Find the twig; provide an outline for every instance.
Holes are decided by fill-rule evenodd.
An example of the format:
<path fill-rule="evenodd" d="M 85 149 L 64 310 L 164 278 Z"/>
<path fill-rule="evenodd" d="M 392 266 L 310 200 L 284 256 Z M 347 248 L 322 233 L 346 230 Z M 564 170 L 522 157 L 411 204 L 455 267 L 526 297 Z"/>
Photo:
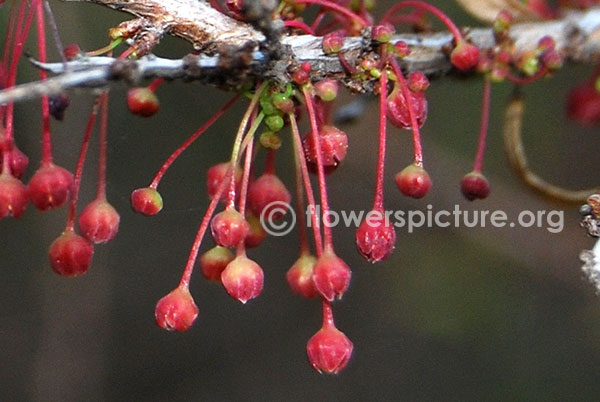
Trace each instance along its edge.
<path fill-rule="evenodd" d="M 197 80 L 222 86 L 235 87 L 247 81 L 249 77 L 270 78 L 285 84 L 289 79 L 288 70 L 292 67 L 305 62 L 312 64 L 312 79 L 317 80 L 327 77 L 338 78 L 356 92 L 371 92 L 373 82 L 355 81 L 341 65 L 337 56 L 324 55 L 321 38 L 309 35 L 283 36 L 280 43 L 289 50 L 280 60 L 270 60 L 260 50 L 253 38 L 264 38 L 261 33 L 249 26 L 219 14 L 223 18 L 231 20 L 245 35 L 241 41 L 237 31 L 216 32 L 213 20 L 208 41 L 211 48 L 220 49 L 215 56 L 191 55 L 175 60 L 160 58 L 150 55 L 139 60 L 117 60 L 105 57 L 83 58 L 71 61 L 66 66 L 62 63 L 35 64 L 40 67 L 59 75 L 44 82 L 35 82 L 0 91 L 0 104 L 39 96 L 43 94 L 54 94 L 70 88 L 106 86 L 113 80 L 124 79 L 132 83 L 145 79 L 156 78 Z M 557 21 L 517 24 L 510 30 L 517 52 L 534 49 L 542 36 L 550 35 L 555 39 L 557 48 L 568 60 L 581 63 L 595 63 L 600 61 L 600 8 L 583 11 L 571 11 Z M 404 71 L 420 70 L 429 75 L 444 75 L 452 70 L 445 49 L 454 40 L 449 32 L 433 33 L 396 35 L 393 41 L 405 41 L 411 48 L 411 54 L 400 61 Z M 369 41 L 361 37 L 346 38 L 342 51 L 348 61 L 352 62 L 374 51 Z M 467 30 L 466 37 L 483 50 L 492 48 L 495 44 L 492 30 L 479 28 Z M 199 47 L 197 36 L 183 35 L 170 24 L 165 25 L 168 32 L 182 37 Z M 168 0 L 160 4 L 186 3 L 189 7 L 192 2 L 200 7 L 209 7 L 199 0 Z M 137 15 L 143 15 L 141 11 L 132 9 L 133 5 L 127 4 L 128 9 L 123 9 Z M 121 3 L 116 1 L 94 0 L 105 5 Z M 204 24 L 206 17 L 201 17 L 195 24 Z M 184 18 L 190 24 L 191 13 Z M 149 0 L 144 0 L 140 3 L 156 3 Z M 173 11 L 164 7 L 161 12 Z"/>

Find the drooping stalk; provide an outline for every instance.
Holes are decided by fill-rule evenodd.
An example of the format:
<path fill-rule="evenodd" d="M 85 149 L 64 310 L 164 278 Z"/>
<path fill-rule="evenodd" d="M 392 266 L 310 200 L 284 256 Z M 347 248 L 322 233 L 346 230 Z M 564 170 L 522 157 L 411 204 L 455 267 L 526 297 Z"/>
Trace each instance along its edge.
<path fill-rule="evenodd" d="M 167 159 L 159 169 L 152 181 L 149 187 L 156 189 L 165 173 L 179 156 L 199 137 L 209 128 L 228 110 L 232 107 L 239 98 L 240 94 L 236 95 L 223 106 L 214 114 L 173 152 Z"/>
<path fill-rule="evenodd" d="M 74 230 L 74 226 L 76 214 L 76 209 L 84 164 L 91 136 L 97 115 L 99 107 L 103 100 L 102 98 L 106 96 L 106 92 L 104 92 L 97 97 L 93 105 L 86 127 L 74 175 L 68 214 L 65 230 Z"/>
<path fill-rule="evenodd" d="M 382 23 L 389 22 L 394 13 L 401 9 L 409 7 L 414 7 L 422 9 L 434 15 L 445 25 L 455 38 L 456 43 L 463 39 L 463 36 L 459 29 L 449 17 L 439 9 L 432 5 L 422 1 L 416 1 L 408 0 L 397 3 L 388 10 L 384 15 L 381 20 Z"/>
<path fill-rule="evenodd" d="M 49 99 L 47 95 L 42 95 L 41 99 L 42 107 L 41 106 L 42 114 L 42 164 L 47 164 L 52 162 L 52 155 L 50 129 Z M 46 46 L 45 31 L 44 14 L 42 2 L 38 2 L 36 12 L 37 33 L 38 45 L 38 56 L 41 63 L 47 62 Z M 47 72 L 40 68 L 40 77 L 41 81 L 45 81 L 47 78 Z"/>
<path fill-rule="evenodd" d="M 414 158 L 414 164 L 419 167 L 423 167 L 423 154 L 419 126 L 416 118 L 416 114 L 413 105 L 410 101 L 410 92 L 405 78 L 397 63 L 396 59 L 392 58 L 390 62 L 397 80 L 400 86 L 402 93 L 405 98 L 413 134 Z"/>
<path fill-rule="evenodd" d="M 307 86 L 303 86 L 303 93 L 306 100 L 306 104 L 310 121 L 311 131 L 310 135 L 312 136 L 314 149 L 316 155 L 317 169 L 323 218 L 324 250 L 333 251 L 333 246 L 330 219 L 328 198 L 327 194 L 326 181 L 320 144 L 318 128 L 312 95 L 311 95 Z"/>
<path fill-rule="evenodd" d="M 310 180 L 309 174 L 298 128 L 296 119 L 293 112 L 288 114 L 294 143 L 294 148 L 297 162 L 299 165 L 299 169 L 302 177 L 301 178 L 306 194 L 308 203 L 308 207 L 311 212 L 311 224 L 313 231 L 317 256 L 321 255 L 323 250 L 322 241 L 320 230 L 319 220 L 315 213 L 315 206 L 316 206 L 314 194 Z M 301 221 L 302 212 L 299 212 L 299 218 Z"/>
<path fill-rule="evenodd" d="M 379 112 L 379 135 L 378 156 L 376 178 L 375 196 L 373 210 L 383 210 L 384 184 L 385 159 L 386 151 L 387 123 L 386 115 L 387 99 L 387 73 L 384 68 L 381 74 L 380 81 Z"/>
<path fill-rule="evenodd" d="M 489 116 L 490 102 L 491 82 L 488 78 L 484 79 L 484 84 L 482 100 L 482 110 L 479 135 L 477 152 L 475 157 L 473 170 L 476 172 L 481 173 L 483 166 L 484 155 L 485 151 L 487 134 L 488 130 Z"/>
<path fill-rule="evenodd" d="M 101 102 L 99 140 L 98 174 L 97 193 L 96 199 L 106 200 L 106 178 L 107 156 L 107 141 L 108 119 L 108 105 L 109 95 L 108 90 L 103 93 Z"/>

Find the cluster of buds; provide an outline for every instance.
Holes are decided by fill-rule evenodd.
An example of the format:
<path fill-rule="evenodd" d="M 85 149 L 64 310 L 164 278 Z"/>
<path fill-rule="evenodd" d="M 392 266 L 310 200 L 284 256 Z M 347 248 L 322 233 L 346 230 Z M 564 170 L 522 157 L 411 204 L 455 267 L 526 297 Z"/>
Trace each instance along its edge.
<path fill-rule="evenodd" d="M 278 206 L 291 204 L 293 196 L 276 172 L 276 159 L 282 142 L 289 141 L 294 152 L 296 210 L 316 210 L 318 200 L 323 221 L 313 212 L 311 231 L 299 220 L 299 257 L 285 275 L 291 291 L 307 299 L 320 299 L 323 313 L 323 326 L 308 342 L 306 348 L 310 365 L 320 372 L 334 374 L 345 368 L 353 352 L 353 343 L 334 324 L 332 305 L 347 293 L 353 272 L 335 251 L 329 212 L 328 176 L 343 164 L 350 146 L 347 134 L 333 123 L 332 117 L 340 82 L 330 78 L 314 79 L 311 63 L 290 66 L 288 85 L 253 78 L 168 157 L 149 184 L 130 193 L 132 210 L 148 217 L 158 214 L 165 207 L 157 186 L 173 162 L 240 99 L 250 99 L 232 142 L 231 158 L 206 170 L 206 189 L 210 202 L 196 234 L 178 286 L 157 302 L 155 309 L 156 324 L 167 330 L 183 331 L 189 329 L 198 317 L 198 309 L 189 289 L 193 271 L 198 264 L 205 279 L 221 284 L 229 296 L 245 304 L 262 294 L 265 272 L 248 254 L 250 249 L 261 246 L 267 236 L 264 221 L 281 221 L 286 213 Z M 484 75 L 483 107 L 479 140 L 473 170 L 464 176 L 459 187 L 467 200 L 485 199 L 491 190 L 482 170 L 488 122 L 491 83 L 508 80 L 521 85 L 546 76 L 563 64 L 552 37 L 542 37 L 536 49 L 524 54 L 513 54 L 509 31 L 513 16 L 502 11 L 494 23 L 497 46 L 482 54 L 443 12 L 424 1 L 403 1 L 395 4 L 376 24 L 371 13 L 373 1 L 287 0 L 272 15 L 282 20 L 289 33 L 301 32 L 322 36 L 323 53 L 337 57 L 352 79 L 369 83 L 378 97 L 379 121 L 375 191 L 372 209 L 356 231 L 356 250 L 371 264 L 389 258 L 396 245 L 396 231 L 384 217 L 384 175 L 388 122 L 397 129 L 412 131 L 413 160 L 394 175 L 400 193 L 420 200 L 432 189 L 432 180 L 425 168 L 420 132 L 427 119 L 428 107 L 426 92 L 430 84 L 426 75 L 418 70 L 405 75 L 399 63 L 412 52 L 409 44 L 393 40 L 396 25 L 406 22 L 422 29 L 425 15 L 431 14 L 445 24 L 454 37 L 448 60 L 460 73 L 477 70 Z M 0 106 L 0 218 L 22 216 L 29 201 L 42 212 L 68 204 L 69 211 L 64 231 L 49 247 L 51 269 L 64 277 L 85 274 L 91 263 L 95 244 L 110 242 L 118 232 L 119 214 L 106 199 L 108 89 L 96 98 L 83 137 L 80 155 L 73 174 L 52 161 L 50 118 L 62 115 L 69 102 L 65 95 L 52 99 L 42 96 L 42 161 L 26 186 L 20 179 L 26 174 L 28 159 L 15 145 L 12 103 Z M 40 62 L 46 62 L 43 0 L 11 2 L 11 28 L 4 43 L 5 51 L 0 67 L 0 89 L 12 87 L 16 84 L 17 68 L 33 19 L 36 23 Z M 96 118 L 100 114 L 97 197 L 77 215 L 76 210 L 82 171 Z M 126 102 L 131 113 L 148 119 L 159 111 L 157 90 L 163 79 L 157 79 L 147 86 L 130 89 Z M 372 53 L 350 63 L 342 52 L 345 37 L 370 32 Z M 577 99 L 570 102 L 571 113 L 586 121 L 599 119 L 597 89 L 584 95 L 594 100 L 594 110 L 582 112 Z M 221 11 L 238 20 L 245 21 L 244 1 L 227 0 Z M 111 30 L 112 41 L 106 48 L 87 53 L 88 57 L 111 52 L 128 36 L 122 29 Z M 303 17 L 303 10 L 310 4 L 321 7 L 315 18 Z M 74 44 L 64 49 L 66 59 L 76 58 L 82 51 Z M 305 115 L 309 129 L 301 136 L 298 118 Z M 214 244 L 200 254 L 207 230 Z M 118 57 L 137 57 L 133 46 Z M 258 166 L 259 153 L 265 153 L 265 166 Z M 310 173 L 317 175 L 317 189 L 313 188 Z M 409 8 L 408 15 L 398 12 Z M 76 220 L 81 234 L 76 234 Z"/>

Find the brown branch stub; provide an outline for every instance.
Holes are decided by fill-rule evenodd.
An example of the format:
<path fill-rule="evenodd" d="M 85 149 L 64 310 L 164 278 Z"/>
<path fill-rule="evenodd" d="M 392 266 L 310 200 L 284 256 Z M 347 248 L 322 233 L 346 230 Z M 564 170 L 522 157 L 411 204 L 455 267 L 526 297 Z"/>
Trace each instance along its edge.
<path fill-rule="evenodd" d="M 249 25 L 231 18 L 219 12 L 210 6 L 206 1 L 200 0 L 138 0 L 134 1 L 114 0 L 88 0 L 88 1 L 118 10 L 123 11 L 144 19 L 146 27 L 152 26 L 157 34 L 171 34 L 182 38 L 188 41 L 199 51 L 208 52 L 214 51 L 219 45 L 227 45 L 239 47 L 243 47 L 252 42 L 256 45 L 264 40 L 264 35 Z"/>

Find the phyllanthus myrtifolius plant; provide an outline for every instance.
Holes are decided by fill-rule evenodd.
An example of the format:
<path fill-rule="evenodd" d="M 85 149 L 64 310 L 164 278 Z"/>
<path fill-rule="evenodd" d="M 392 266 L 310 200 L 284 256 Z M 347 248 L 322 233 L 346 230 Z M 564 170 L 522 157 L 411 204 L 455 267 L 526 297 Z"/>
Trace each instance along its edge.
<path fill-rule="evenodd" d="M 381 217 L 385 211 L 384 188 L 387 130 L 408 130 L 413 136 L 413 161 L 396 168 L 395 181 L 401 194 L 420 200 L 436 189 L 432 183 L 444 173 L 426 171 L 420 130 L 427 122 L 429 77 L 421 70 L 407 72 L 402 68 L 410 57 L 414 46 L 396 38 L 396 30 L 429 30 L 430 17 L 442 23 L 451 34 L 452 40 L 441 50 L 455 73 L 478 75 L 483 81 L 481 123 L 473 169 L 461 179 L 453 177 L 467 201 L 487 198 L 491 187 L 483 171 L 492 84 L 508 81 L 521 86 L 547 77 L 563 64 L 563 55 L 552 36 L 542 36 L 530 51 L 519 51 L 509 31 L 516 20 L 555 18 L 561 12 L 542 1 L 524 2 L 517 8 L 509 1 L 498 11 L 480 3 L 475 16 L 495 14 L 487 20 L 493 31 L 494 47 L 480 49 L 442 11 L 425 1 L 403 1 L 393 4 L 378 21 L 373 15 L 374 0 L 288 0 L 268 2 L 237 1 L 183 2 L 190 7 L 204 7 L 200 15 L 208 13 L 220 23 L 262 38 L 230 49 L 213 43 L 196 43 L 191 32 L 182 32 L 183 16 L 172 9 L 170 1 L 139 0 L 118 6 L 144 18 L 143 12 L 172 13 L 175 28 L 160 25 L 161 18 L 127 21 L 109 30 L 110 41 L 105 48 L 86 52 L 74 43 L 63 48 L 56 39 L 65 67 L 89 60 L 103 60 L 115 54 L 111 78 L 119 79 L 121 68 L 148 55 L 164 33 L 172 33 L 193 41 L 198 53 L 220 54 L 221 83 L 235 94 L 169 156 L 149 183 L 131 191 L 132 210 L 150 218 L 168 207 L 157 188 L 165 174 L 178 157 L 236 103 L 244 103 L 246 107 L 236 132 L 222 140 L 232 142 L 230 159 L 206 168 L 206 192 L 211 201 L 201 221 L 179 283 L 155 304 L 155 322 L 166 330 L 185 331 L 192 327 L 199 313 L 188 285 L 197 264 L 206 279 L 221 284 L 229 296 L 245 304 L 262 294 L 265 272 L 247 251 L 260 245 L 268 234 L 261 225 L 264 217 L 279 222 L 286 213 L 275 206 L 294 202 L 298 212 L 320 206 L 321 217 L 311 213 L 311 231 L 299 219 L 299 257 L 285 275 L 291 291 L 303 297 L 322 301 L 323 326 L 309 339 L 305 349 L 311 366 L 320 373 L 335 374 L 343 370 L 351 359 L 354 345 L 335 325 L 332 306 L 344 297 L 351 285 L 352 270 L 335 250 L 334 237 L 328 220 L 330 208 L 327 180 L 336 180 L 333 172 L 343 166 L 346 155 L 354 150 L 346 132 L 336 126 L 333 117 L 341 84 L 358 91 L 374 93 L 378 101 L 378 136 L 373 149 L 378 155 L 374 199 L 370 212 L 355 232 L 357 251 L 370 263 L 378 263 L 393 254 L 397 238 L 394 226 Z M 27 175 L 29 159 L 17 146 L 16 138 L 25 134 L 14 128 L 14 102 L 0 103 L 0 218 L 20 218 L 30 201 L 41 212 L 68 205 L 66 224 L 48 250 L 51 270 L 64 277 L 82 275 L 90 268 L 96 245 L 110 242 L 119 233 L 120 215 L 106 197 L 107 133 L 110 88 L 106 85 L 96 97 L 83 132 L 78 162 L 71 172 L 53 159 L 51 119 L 61 120 L 68 111 L 68 93 L 41 95 L 42 157 L 34 174 Z M 0 1 L 0 6 L 9 8 L 0 69 L 0 88 L 6 92 L 14 89 L 28 37 L 35 36 L 37 61 L 46 64 L 46 22 L 53 17 L 43 0 L 19 1 Z M 567 102 L 568 116 L 586 125 L 600 122 L 599 71 L 588 80 L 572 89 Z M 320 69 L 323 65 L 295 59 L 279 41 L 304 35 L 319 37 L 321 56 L 339 62 L 342 70 L 336 74 Z M 160 112 L 159 93 L 164 77 L 157 77 L 147 85 L 129 89 L 125 103 L 132 114 L 149 119 Z M 99 119 L 97 194 L 94 200 L 77 213 L 79 191 L 90 140 Z M 294 154 L 290 168 L 296 171 L 296 183 L 283 183 L 275 168 L 282 142 L 291 143 Z M 347 40 L 362 36 L 363 46 L 358 54 L 344 51 Z M 560 7 L 586 8 L 598 2 L 564 1 Z M 515 145 L 511 159 L 523 172 L 527 165 L 519 166 L 521 148 Z M 197 260 L 209 228 L 213 239 Z M 264 71 L 252 71 L 257 58 L 266 66 Z M 46 70 L 40 69 L 40 85 L 49 82 Z M 309 128 L 303 135 L 297 123 L 301 118 Z M 117 8 L 114 1 L 96 0 L 101 4 Z M 257 162 L 259 153 L 266 154 L 264 166 Z M 472 13 L 473 5 L 466 0 L 460 2 Z M 316 175 L 317 188 L 311 184 L 310 174 Z M 543 188 L 539 181 L 529 185 Z"/>

